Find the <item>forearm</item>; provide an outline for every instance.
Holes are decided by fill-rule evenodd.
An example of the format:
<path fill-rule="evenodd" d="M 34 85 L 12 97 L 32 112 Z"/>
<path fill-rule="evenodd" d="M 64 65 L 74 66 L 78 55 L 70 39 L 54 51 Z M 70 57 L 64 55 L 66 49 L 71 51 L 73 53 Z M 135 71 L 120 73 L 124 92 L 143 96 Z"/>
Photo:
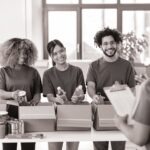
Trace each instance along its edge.
<path fill-rule="evenodd" d="M 49 102 L 53 102 L 56 103 L 56 99 L 53 94 L 47 94 L 47 97 Z"/>
<path fill-rule="evenodd" d="M 41 94 L 40 93 L 36 93 L 31 101 L 31 104 L 36 105 L 40 102 L 41 96 Z"/>
<path fill-rule="evenodd" d="M 87 88 L 89 96 L 93 99 L 93 96 L 96 94 L 95 89 L 94 87 L 88 86 L 88 88 Z"/>
<path fill-rule="evenodd" d="M 118 128 L 124 133 L 122 134 L 126 134 L 125 135 L 128 139 L 132 141 L 134 137 L 133 134 L 133 127 L 134 126 L 123 123 L 121 123 Z"/>
<path fill-rule="evenodd" d="M 140 129 L 136 128 L 135 125 L 130 125 L 123 123 L 121 123 L 119 127 L 120 129 L 125 135 L 129 140 L 138 145 L 142 146 L 146 144 L 147 140 L 146 133 L 144 134 L 140 132 Z"/>
<path fill-rule="evenodd" d="M 10 92 L 0 89 L 0 99 L 6 100 L 9 99 L 13 99 L 13 92 Z"/>

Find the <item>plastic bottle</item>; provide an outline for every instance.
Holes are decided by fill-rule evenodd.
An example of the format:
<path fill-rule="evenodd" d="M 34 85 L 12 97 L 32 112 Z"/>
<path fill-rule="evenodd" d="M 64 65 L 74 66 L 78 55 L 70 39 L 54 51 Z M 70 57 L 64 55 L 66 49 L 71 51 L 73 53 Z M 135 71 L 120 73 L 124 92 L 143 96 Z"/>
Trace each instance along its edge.
<path fill-rule="evenodd" d="M 76 96 L 81 96 L 83 93 L 82 85 L 79 85 L 76 89 L 73 95 Z"/>
<path fill-rule="evenodd" d="M 60 96 L 64 94 L 64 90 L 60 87 L 57 87 L 57 94 Z"/>
<path fill-rule="evenodd" d="M 61 87 L 57 87 L 57 95 L 59 96 L 63 96 L 61 98 L 65 101 L 67 101 L 66 93 Z"/>

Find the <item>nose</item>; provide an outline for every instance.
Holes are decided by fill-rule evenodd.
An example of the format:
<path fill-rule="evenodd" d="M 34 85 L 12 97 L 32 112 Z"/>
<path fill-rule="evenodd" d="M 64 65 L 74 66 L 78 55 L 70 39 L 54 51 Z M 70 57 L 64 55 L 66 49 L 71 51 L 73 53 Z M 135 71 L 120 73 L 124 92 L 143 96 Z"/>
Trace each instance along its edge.
<path fill-rule="evenodd" d="M 109 49 L 113 47 L 114 46 L 110 43 L 108 43 L 107 48 Z"/>

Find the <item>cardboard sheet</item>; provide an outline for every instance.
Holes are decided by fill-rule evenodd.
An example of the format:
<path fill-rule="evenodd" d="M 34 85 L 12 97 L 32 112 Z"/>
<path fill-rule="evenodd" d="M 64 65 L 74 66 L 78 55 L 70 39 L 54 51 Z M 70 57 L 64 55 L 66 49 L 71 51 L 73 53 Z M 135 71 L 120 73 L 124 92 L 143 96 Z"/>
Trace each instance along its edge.
<path fill-rule="evenodd" d="M 131 114 L 134 106 L 135 104 L 135 97 L 132 92 L 130 88 L 126 85 L 124 90 L 113 91 L 112 93 L 111 88 L 112 87 L 106 87 L 105 86 L 104 91 L 112 104 L 117 114 L 123 116 L 127 114 Z"/>

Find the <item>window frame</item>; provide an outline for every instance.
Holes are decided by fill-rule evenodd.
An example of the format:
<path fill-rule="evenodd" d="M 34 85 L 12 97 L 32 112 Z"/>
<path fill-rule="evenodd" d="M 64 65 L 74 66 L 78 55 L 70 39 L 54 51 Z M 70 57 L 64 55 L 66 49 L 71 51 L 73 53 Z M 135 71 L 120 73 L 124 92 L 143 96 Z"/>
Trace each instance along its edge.
<path fill-rule="evenodd" d="M 83 0 L 79 0 L 79 3 L 77 4 L 46 4 L 46 0 L 43 0 L 43 50 L 44 48 L 43 53 L 44 59 L 48 59 L 47 48 L 46 48 L 48 41 L 48 12 L 51 11 L 67 11 L 72 10 L 77 12 L 77 52 L 76 50 L 77 55 L 77 59 L 82 59 L 82 9 L 112 9 L 112 8 L 117 10 L 117 28 L 121 33 L 122 31 L 122 19 L 123 11 L 150 11 L 150 3 L 148 4 L 141 4 L 135 3 L 130 4 L 120 3 L 120 0 L 117 0 L 117 3 L 115 4 L 82 4 L 81 1 Z"/>

